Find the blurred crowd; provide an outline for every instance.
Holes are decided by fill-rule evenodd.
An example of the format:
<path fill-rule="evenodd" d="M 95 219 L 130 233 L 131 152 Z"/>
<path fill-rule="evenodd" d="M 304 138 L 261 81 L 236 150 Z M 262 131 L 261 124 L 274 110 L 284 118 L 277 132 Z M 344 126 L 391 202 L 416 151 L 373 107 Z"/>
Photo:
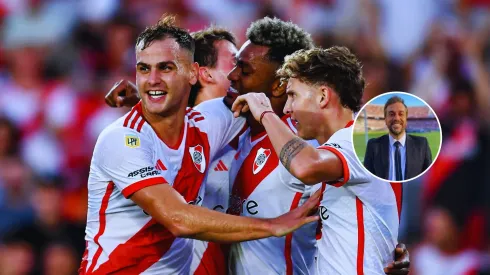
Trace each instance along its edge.
<path fill-rule="evenodd" d="M 344 45 L 354 51 L 361 60 L 368 85 L 365 92 L 365 101 L 381 93 L 395 90 L 410 92 L 424 99 L 433 107 L 441 122 L 443 134 L 442 149 L 438 159 L 427 174 L 405 185 L 400 241 L 410 246 L 413 274 L 469 274 L 484 269 L 490 254 L 490 121 L 490 0 L 206 0 L 0 0 L 0 274 L 76 274 L 85 245 L 84 235 L 87 201 L 86 185 L 93 146 L 102 129 L 128 110 L 104 106 L 103 96 L 117 80 L 124 78 L 134 81 L 134 44 L 136 36 L 148 25 L 155 23 L 163 13 L 177 14 L 180 25 L 194 32 L 212 23 L 229 28 L 239 39 L 239 44 L 245 42 L 245 32 L 251 21 L 266 16 L 273 16 L 293 21 L 310 32 L 318 46 Z M 439 266 L 456 273 L 437 273 Z"/>

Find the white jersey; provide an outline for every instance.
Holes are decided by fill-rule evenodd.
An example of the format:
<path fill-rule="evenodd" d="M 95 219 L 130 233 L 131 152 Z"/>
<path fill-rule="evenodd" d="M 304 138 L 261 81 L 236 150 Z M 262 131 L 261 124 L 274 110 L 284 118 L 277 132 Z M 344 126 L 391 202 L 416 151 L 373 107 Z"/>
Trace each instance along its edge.
<path fill-rule="evenodd" d="M 195 109 L 187 109 L 181 142 L 174 148 L 168 147 L 159 137 L 143 117 L 141 103 L 137 105 L 127 114 L 106 128 L 100 135 L 94 150 L 88 183 L 88 206 L 86 235 L 87 247 L 80 270 L 80 274 L 107 274 L 112 273 L 137 274 L 188 274 L 190 271 L 193 240 L 184 238 L 176 238 L 162 225 L 146 213 L 129 198 L 135 192 L 145 187 L 157 184 L 170 184 L 189 203 L 194 203 L 202 196 L 199 192 L 211 159 L 241 130 L 246 120 L 242 118 L 235 119 L 220 98 L 202 103 Z"/>
<path fill-rule="evenodd" d="M 201 185 L 204 187 L 204 195 L 201 206 L 214 210 L 225 213 L 228 206 L 230 192 L 229 173 L 233 159 L 236 153 L 236 146 L 230 143 L 221 151 L 218 154 L 212 162 L 208 171 L 208 175 L 205 184 Z M 226 274 L 227 270 L 227 260 L 228 256 L 227 249 L 228 245 L 223 245 L 216 243 L 198 240 L 194 240 L 193 258 L 191 264 L 191 273 L 197 275 L 208 274 L 217 275 Z"/>
<path fill-rule="evenodd" d="M 233 184 L 229 213 L 257 218 L 272 218 L 283 214 L 303 204 L 311 194 L 305 192 L 305 185 L 291 175 L 280 162 L 270 140 L 265 132 L 254 137 L 250 136 L 250 128 L 240 138 L 237 156 L 232 165 L 230 176 L 230 184 Z M 316 250 L 316 224 L 311 223 L 288 235 L 280 238 L 274 237 L 232 244 L 230 252 L 230 274 L 309 274 L 314 267 L 314 258 Z M 294 130 L 289 118 L 285 117 L 284 121 Z M 315 147 L 319 144 L 314 141 Z"/>
<path fill-rule="evenodd" d="M 397 242 L 399 222 L 399 213 L 401 205 L 401 184 L 390 184 L 377 179 L 370 175 L 358 160 L 352 146 L 352 123 L 349 123 L 345 128 L 335 132 L 329 140 L 318 148 L 332 151 L 343 163 L 343 176 L 339 181 L 322 184 L 323 193 L 319 210 L 321 221 L 321 235 L 318 241 L 319 253 L 317 263 L 317 274 L 384 274 L 383 268 L 394 260 L 394 252 Z"/>

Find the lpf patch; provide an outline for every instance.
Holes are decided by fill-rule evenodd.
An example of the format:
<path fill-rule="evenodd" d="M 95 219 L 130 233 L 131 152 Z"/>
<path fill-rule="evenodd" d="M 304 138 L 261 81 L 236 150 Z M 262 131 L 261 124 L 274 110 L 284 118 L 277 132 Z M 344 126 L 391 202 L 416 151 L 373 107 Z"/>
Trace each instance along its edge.
<path fill-rule="evenodd" d="M 190 147 L 189 148 L 189 152 L 195 166 L 199 172 L 204 173 L 204 172 L 206 168 L 206 162 L 204 154 L 203 147 L 200 145 L 196 145 L 198 146 Z"/>
<path fill-rule="evenodd" d="M 260 148 L 257 152 L 253 165 L 253 173 L 254 175 L 258 173 L 262 170 L 265 165 L 266 162 L 271 154 L 271 150 L 269 149 Z"/>
<path fill-rule="evenodd" d="M 128 147 L 132 148 L 136 148 L 140 147 L 140 140 L 138 136 L 134 135 L 125 135 L 125 145 Z"/>

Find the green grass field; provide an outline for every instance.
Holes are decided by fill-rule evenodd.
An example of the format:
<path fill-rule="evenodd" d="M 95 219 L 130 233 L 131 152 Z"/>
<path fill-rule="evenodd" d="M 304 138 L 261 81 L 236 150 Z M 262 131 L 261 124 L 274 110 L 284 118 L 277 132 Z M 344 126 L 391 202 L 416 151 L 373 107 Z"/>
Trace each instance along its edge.
<path fill-rule="evenodd" d="M 434 160 L 438 151 L 441 140 L 440 139 L 440 132 L 436 131 L 431 132 L 423 133 L 411 133 L 411 135 L 422 136 L 426 137 L 428 140 L 432 155 L 432 159 Z M 363 162 L 366 149 L 366 142 L 364 133 L 354 133 L 353 139 L 356 152 L 361 162 Z M 378 137 L 388 133 L 386 132 L 379 132 L 373 131 L 368 133 L 369 139 Z"/>

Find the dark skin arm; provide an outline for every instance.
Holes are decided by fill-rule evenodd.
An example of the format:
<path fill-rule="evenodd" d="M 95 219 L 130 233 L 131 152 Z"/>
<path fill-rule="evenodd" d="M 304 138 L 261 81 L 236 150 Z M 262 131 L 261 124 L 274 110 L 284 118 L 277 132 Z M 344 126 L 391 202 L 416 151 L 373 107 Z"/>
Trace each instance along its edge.
<path fill-rule="evenodd" d="M 121 80 L 116 82 L 109 92 L 106 94 L 105 99 L 106 104 L 112 107 L 121 107 L 125 106 L 128 107 L 132 107 L 136 105 L 139 101 L 138 93 L 137 89 L 135 85 L 129 81 L 125 80 Z"/>

